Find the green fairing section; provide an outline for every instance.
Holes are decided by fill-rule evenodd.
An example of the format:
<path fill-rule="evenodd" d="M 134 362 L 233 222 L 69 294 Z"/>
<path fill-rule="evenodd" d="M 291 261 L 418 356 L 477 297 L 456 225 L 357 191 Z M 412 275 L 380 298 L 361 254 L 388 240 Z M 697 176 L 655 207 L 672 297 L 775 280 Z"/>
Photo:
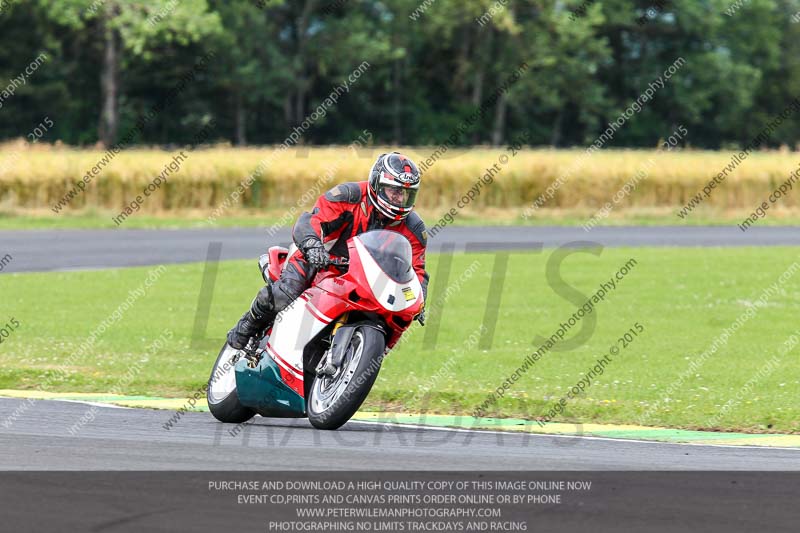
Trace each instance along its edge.
<path fill-rule="evenodd" d="M 236 365 L 236 375 L 237 391 L 240 402 L 244 405 L 253 409 L 262 416 L 269 417 L 306 417 L 305 400 L 283 382 L 280 376 L 279 368 L 272 358 L 265 354 L 255 368 L 248 368 L 246 359 L 239 360 Z"/>

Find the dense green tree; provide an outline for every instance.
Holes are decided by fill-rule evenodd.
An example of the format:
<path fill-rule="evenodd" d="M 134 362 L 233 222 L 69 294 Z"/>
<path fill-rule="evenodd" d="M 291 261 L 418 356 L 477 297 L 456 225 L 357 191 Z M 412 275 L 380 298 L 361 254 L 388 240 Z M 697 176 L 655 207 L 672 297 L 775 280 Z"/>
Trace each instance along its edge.
<path fill-rule="evenodd" d="M 35 0 L 12 3 L 0 13 L 0 91 L 8 87 L 40 53 L 47 61 L 0 102 L 0 139 L 23 136 L 46 116 L 55 122 L 43 140 L 75 144 L 108 143 L 134 129 L 141 144 L 189 143 L 197 129 L 213 118 L 218 126 L 215 139 L 243 145 L 281 142 L 360 67 L 364 72 L 304 132 L 298 143 L 348 143 L 366 127 L 378 143 L 437 144 L 449 139 L 466 118 L 478 115 L 454 142 L 458 144 L 499 144 L 522 135 L 533 145 L 573 146 L 591 143 L 680 57 L 680 68 L 605 145 L 651 147 L 681 124 L 688 128 L 690 145 L 715 148 L 745 144 L 800 93 L 800 0 L 574 0 L 228 0 Z M 797 145 L 800 138 L 799 112 L 773 133 L 768 145 Z M 201 58 L 213 58 L 199 75 L 193 70 Z M 523 66 L 518 79 L 508 84 L 508 77 Z M 141 121 L 153 108 L 160 111 L 151 120 Z"/>
<path fill-rule="evenodd" d="M 119 127 L 120 77 L 120 70 L 125 67 L 126 53 L 149 62 L 154 56 L 154 49 L 173 43 L 184 46 L 222 31 L 218 14 L 209 12 L 206 0 L 140 0 L 133 2 L 122 0 L 39 0 L 35 4 L 55 22 L 76 32 L 91 30 L 94 35 L 100 35 L 102 50 L 100 62 L 100 81 L 101 95 L 98 134 L 100 141 L 107 145 L 113 144 L 117 137 Z"/>

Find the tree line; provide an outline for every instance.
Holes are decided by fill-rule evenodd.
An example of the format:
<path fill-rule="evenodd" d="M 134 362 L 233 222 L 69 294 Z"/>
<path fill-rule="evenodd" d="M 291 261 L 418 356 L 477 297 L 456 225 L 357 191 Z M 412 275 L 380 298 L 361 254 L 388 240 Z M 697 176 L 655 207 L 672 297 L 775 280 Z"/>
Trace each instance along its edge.
<path fill-rule="evenodd" d="M 800 94 L 800 6 L 796 0 L 751 0 L 733 5 L 727 0 L 107 0 L 7 0 L 0 8 L 0 139 L 25 138 L 45 117 L 53 123 L 40 141 L 110 146 L 122 139 L 147 146 L 189 143 L 197 130 L 214 121 L 214 141 L 239 145 L 280 143 L 301 124 L 307 124 L 301 142 L 309 144 L 348 144 L 367 128 L 377 143 L 447 145 L 501 144 L 522 136 L 535 146 L 587 146 L 594 142 L 624 113 L 626 120 L 605 147 L 655 147 L 680 125 L 688 130 L 684 144 L 699 148 L 731 148 L 745 144 Z M 782 123 L 766 144 L 794 148 L 800 138 L 800 123 L 795 118 Z M 325 114 L 309 123 L 309 115 L 338 88 L 345 88 Z M 512 85 L 506 82 L 522 63 L 528 66 Z M 665 71 L 680 58 L 680 69 L 665 78 Z M 459 127 L 481 110 L 468 129 Z M 47 57 L 31 72 L 33 60 Z"/>

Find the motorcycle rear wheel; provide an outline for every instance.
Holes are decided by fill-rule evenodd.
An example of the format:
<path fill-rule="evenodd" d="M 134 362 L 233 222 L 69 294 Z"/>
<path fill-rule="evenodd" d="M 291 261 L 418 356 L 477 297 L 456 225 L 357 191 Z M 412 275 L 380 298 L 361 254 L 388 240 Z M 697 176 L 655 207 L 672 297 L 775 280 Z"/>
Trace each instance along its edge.
<path fill-rule="evenodd" d="M 242 352 L 235 349 L 226 343 L 222 348 L 214 365 L 209 379 L 207 391 L 207 401 L 210 412 L 217 420 L 227 423 L 242 423 L 255 416 L 255 411 L 242 405 L 239 400 L 236 388 L 235 371 L 235 364 Z"/>

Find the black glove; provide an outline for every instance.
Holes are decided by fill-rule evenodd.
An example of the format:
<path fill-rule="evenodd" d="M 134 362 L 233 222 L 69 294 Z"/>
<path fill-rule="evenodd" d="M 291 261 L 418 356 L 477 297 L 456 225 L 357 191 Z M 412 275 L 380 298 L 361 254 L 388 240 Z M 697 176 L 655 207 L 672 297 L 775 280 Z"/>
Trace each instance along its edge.
<path fill-rule="evenodd" d="M 426 317 L 425 314 L 425 305 L 427 302 L 427 295 L 428 277 L 427 273 L 426 273 L 422 283 L 423 300 L 423 304 L 422 308 L 418 314 L 414 319 L 418 320 L 421 326 L 424 326 Z"/>
<path fill-rule="evenodd" d="M 302 249 L 301 250 L 305 258 L 311 266 L 321 270 L 327 268 L 331 263 L 329 254 L 320 240 L 311 238 L 306 240 L 302 245 Z"/>

